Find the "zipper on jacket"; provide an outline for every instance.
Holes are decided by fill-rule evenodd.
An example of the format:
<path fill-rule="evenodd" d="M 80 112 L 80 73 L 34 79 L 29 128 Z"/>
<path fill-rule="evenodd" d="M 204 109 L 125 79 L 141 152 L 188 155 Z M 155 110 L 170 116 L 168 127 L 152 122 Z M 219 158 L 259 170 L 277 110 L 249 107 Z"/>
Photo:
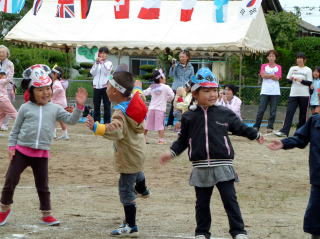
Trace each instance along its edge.
<path fill-rule="evenodd" d="M 190 137 L 189 142 L 189 148 L 190 146 L 189 152 L 189 156 L 191 159 L 192 151 L 192 140 Z"/>
<path fill-rule="evenodd" d="M 39 142 L 40 133 L 42 122 L 42 106 L 40 106 L 39 109 L 39 120 L 38 131 L 36 141 L 36 148 L 38 148 Z"/>
<path fill-rule="evenodd" d="M 98 83 L 99 90 L 100 89 L 100 85 L 101 73 L 101 68 L 102 68 L 100 64 L 99 78 Z"/>
<path fill-rule="evenodd" d="M 207 159 L 208 159 L 210 159 L 209 148 L 209 144 L 208 129 L 208 120 L 207 113 L 207 109 L 206 109 L 202 107 L 201 108 L 203 109 L 205 118 L 205 129 L 206 143 L 206 147 Z M 209 161 L 209 160 L 208 161 L 208 165 L 210 164 Z"/>
<path fill-rule="evenodd" d="M 228 153 L 229 156 L 231 152 L 230 147 L 228 143 L 227 138 L 228 137 L 224 136 L 225 145 L 227 149 Z"/>

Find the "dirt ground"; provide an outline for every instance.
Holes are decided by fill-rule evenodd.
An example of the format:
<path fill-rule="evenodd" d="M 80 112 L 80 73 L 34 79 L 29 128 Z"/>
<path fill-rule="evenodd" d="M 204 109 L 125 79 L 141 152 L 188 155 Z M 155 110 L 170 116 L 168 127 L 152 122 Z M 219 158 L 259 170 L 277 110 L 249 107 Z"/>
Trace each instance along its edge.
<path fill-rule="evenodd" d="M 23 174 L 14 196 L 13 213 L 7 225 L 0 227 L 0 239 L 27 238 L 44 239 L 63 238 L 96 239 L 109 238 L 110 231 L 119 225 L 123 217 L 123 211 L 119 201 L 117 187 L 118 175 L 114 170 L 112 164 L 112 142 L 102 138 L 94 136 L 81 124 L 69 128 L 71 137 L 70 141 L 63 141 L 55 140 L 52 146 L 49 168 L 53 211 L 55 216 L 61 221 L 61 225 L 57 227 L 47 227 L 39 223 L 38 199 L 34 186 L 32 171 L 28 168 Z M 306 239 L 310 237 L 302 231 L 303 217 L 309 193 L 308 168 L 308 148 L 303 150 L 297 149 L 287 151 L 271 152 L 264 146 L 260 146 L 256 142 L 234 136 L 230 136 L 236 153 L 235 166 L 241 180 L 236 186 L 239 201 L 250 239 L 276 239 L 280 238 L 293 239 Z M 148 145 L 147 159 L 145 165 L 145 171 L 148 185 L 152 192 L 151 199 L 138 199 L 137 223 L 140 230 L 140 238 L 146 239 L 159 238 L 192 238 L 195 226 L 194 206 L 195 202 L 194 188 L 187 185 L 191 170 L 191 166 L 185 154 L 165 166 L 160 166 L 158 162 L 159 155 L 168 149 L 170 144 L 175 138 L 176 134 L 172 132 L 167 132 L 167 145 L 156 145 L 156 134 L 152 133 L 150 137 L 153 143 Z M 212 227 L 212 237 L 217 238 L 230 238 L 227 219 L 218 193 L 215 189 L 211 205 L 213 218 Z M 4 177 L 8 164 L 6 149 L 8 132 L 4 134 L 0 139 L 0 186 L 4 184 Z M 273 136 L 266 136 L 269 141 Z"/>

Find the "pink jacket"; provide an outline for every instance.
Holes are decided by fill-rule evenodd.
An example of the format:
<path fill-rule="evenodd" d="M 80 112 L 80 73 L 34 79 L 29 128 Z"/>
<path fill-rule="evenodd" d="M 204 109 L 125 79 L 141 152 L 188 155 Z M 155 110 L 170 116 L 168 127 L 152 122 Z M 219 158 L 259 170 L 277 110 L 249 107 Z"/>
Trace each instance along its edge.
<path fill-rule="evenodd" d="M 167 102 L 168 102 L 172 101 L 174 97 L 174 93 L 173 91 L 168 85 L 164 84 L 160 83 L 162 84 L 153 84 L 147 89 L 143 91 L 143 94 L 147 96 L 150 95 L 151 95 L 151 101 L 149 105 L 149 110 L 158 110 L 164 112 L 166 111 Z"/>
<path fill-rule="evenodd" d="M 53 88 L 52 103 L 54 103 L 60 105 L 64 108 L 68 107 L 67 106 L 67 102 L 65 90 L 60 81 L 59 80 L 55 80 L 53 83 L 52 90 Z"/>
<path fill-rule="evenodd" d="M 217 101 L 217 105 L 219 105 L 229 108 L 231 110 L 242 120 L 241 115 L 241 106 L 242 102 L 241 99 L 236 96 L 233 96 L 232 100 L 226 103 L 221 99 Z"/>
<path fill-rule="evenodd" d="M 0 61 L 0 69 L 4 70 L 6 72 L 7 78 L 10 82 L 15 83 L 13 82 L 14 70 L 14 64 L 8 59 L 3 60 L 5 61 Z M 7 87 L 7 89 L 13 89 L 13 85 L 12 84 L 8 84 Z"/>
<path fill-rule="evenodd" d="M 4 79 L 0 79 L 0 102 L 6 101 L 10 101 L 9 100 L 7 89 L 7 85 L 9 84 L 10 80 L 6 78 Z"/>

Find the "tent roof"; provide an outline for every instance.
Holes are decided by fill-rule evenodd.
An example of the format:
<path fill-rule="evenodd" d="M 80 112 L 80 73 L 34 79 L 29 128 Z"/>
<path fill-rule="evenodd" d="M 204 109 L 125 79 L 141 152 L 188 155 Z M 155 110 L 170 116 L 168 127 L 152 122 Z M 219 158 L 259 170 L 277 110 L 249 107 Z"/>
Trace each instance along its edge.
<path fill-rule="evenodd" d="M 87 19 L 80 19 L 80 1 L 75 2 L 76 18 L 68 19 L 55 18 L 57 0 L 45 0 L 37 16 L 33 16 L 30 10 L 19 23 L 6 35 L 5 40 L 38 46 L 60 48 L 86 46 L 106 46 L 110 49 L 128 49 L 151 50 L 168 48 L 175 50 L 186 48 L 196 51 L 231 52 L 237 51 L 252 52 L 263 52 L 274 49 L 261 7 L 256 19 L 238 20 L 238 12 L 241 2 L 233 1 L 229 2 L 227 23 L 218 24 L 213 21 L 213 5 L 211 1 L 197 1 L 191 22 L 180 22 L 180 15 L 181 1 L 161 1 L 160 19 L 154 20 L 144 20 L 136 18 L 143 1 L 130 1 L 130 19 L 114 19 L 113 1 L 93 1 L 89 15 Z"/>

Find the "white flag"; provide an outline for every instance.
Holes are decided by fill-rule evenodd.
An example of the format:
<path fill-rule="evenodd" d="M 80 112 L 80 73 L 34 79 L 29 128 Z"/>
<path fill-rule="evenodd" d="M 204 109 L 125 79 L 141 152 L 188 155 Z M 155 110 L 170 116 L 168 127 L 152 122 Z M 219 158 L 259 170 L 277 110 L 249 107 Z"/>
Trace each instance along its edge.
<path fill-rule="evenodd" d="M 239 18 L 254 18 L 257 14 L 261 5 L 262 0 L 242 0 L 241 5 L 239 11 Z"/>

